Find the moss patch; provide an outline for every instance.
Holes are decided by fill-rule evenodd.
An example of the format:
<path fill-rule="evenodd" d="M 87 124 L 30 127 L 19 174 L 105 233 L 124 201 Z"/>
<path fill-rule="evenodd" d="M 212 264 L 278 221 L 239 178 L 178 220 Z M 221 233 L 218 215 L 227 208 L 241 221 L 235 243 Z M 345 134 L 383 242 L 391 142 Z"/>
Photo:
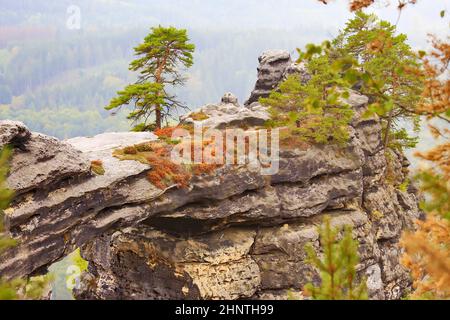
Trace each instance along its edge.
<path fill-rule="evenodd" d="M 377 210 L 376 210 L 374 211 L 373 211 L 371 215 L 372 215 L 372 216 L 375 221 L 379 221 L 384 218 L 384 214 L 381 212 Z"/>
<path fill-rule="evenodd" d="M 195 121 L 201 121 L 209 119 L 209 116 L 204 113 L 203 111 L 198 111 L 200 112 L 194 112 L 190 114 L 190 118 L 191 118 Z"/>
<path fill-rule="evenodd" d="M 149 181 L 158 188 L 163 190 L 172 185 L 176 185 L 180 188 L 187 188 L 192 175 L 188 167 L 186 166 L 173 163 L 170 158 L 170 154 L 173 146 L 163 141 L 153 141 L 131 146 L 129 146 L 122 149 L 118 149 L 113 152 L 113 156 L 114 156 L 121 160 L 130 160 L 137 161 L 144 164 L 150 165 L 151 169 L 147 176 Z M 130 150 L 134 150 L 131 153 Z"/>
<path fill-rule="evenodd" d="M 162 190 L 175 185 L 180 188 L 184 188 L 188 187 L 192 177 L 213 174 L 215 170 L 223 166 L 225 164 L 215 164 L 216 151 L 213 146 L 209 148 L 215 142 L 212 140 L 204 140 L 201 144 L 197 145 L 189 139 L 180 138 L 175 140 L 171 138 L 175 130 L 180 128 L 188 130 L 193 128 L 191 127 L 186 128 L 181 125 L 176 127 L 168 127 L 157 130 L 153 133 L 159 137 L 159 140 L 142 143 L 115 150 L 112 155 L 121 160 L 131 160 L 152 166 L 147 179 L 154 185 Z M 191 164 L 177 164 L 171 161 L 171 153 L 175 144 L 182 144 L 183 150 L 191 150 Z M 222 152 L 225 157 L 234 156 L 234 163 L 237 163 L 237 149 L 234 147 L 234 154 L 228 154 L 226 143 L 224 143 Z M 196 152 L 201 152 L 203 162 L 194 164 L 195 156 Z M 297 144 L 294 147 L 306 149 L 309 145 L 296 139 Z M 250 151 L 249 139 L 245 138 L 245 152 L 247 155 Z M 292 147 L 294 142 L 286 141 L 286 145 Z M 207 148 L 211 154 L 206 154 L 205 149 Z M 269 131 L 268 135 L 270 139 L 271 132 Z M 226 142 L 226 137 L 224 136 L 224 142 Z M 261 152 L 258 148 L 257 152 Z"/>
<path fill-rule="evenodd" d="M 105 174 L 105 170 L 103 166 L 103 162 L 100 160 L 95 160 L 91 161 L 91 171 L 97 175 L 103 175 Z"/>

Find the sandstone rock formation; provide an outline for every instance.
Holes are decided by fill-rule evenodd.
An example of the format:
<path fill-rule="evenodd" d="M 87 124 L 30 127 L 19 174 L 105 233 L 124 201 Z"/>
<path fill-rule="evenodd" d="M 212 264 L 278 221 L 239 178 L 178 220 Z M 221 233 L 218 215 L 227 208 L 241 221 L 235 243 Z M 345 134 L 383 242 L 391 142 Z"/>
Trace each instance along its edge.
<path fill-rule="evenodd" d="M 105 134 L 90 138 L 78 138 L 61 142 L 47 136 L 31 133 L 22 124 L 10 122 L 0 123 L 0 141 L 16 145 L 9 182 L 18 192 L 18 196 L 7 213 L 7 221 L 11 234 L 21 243 L 0 258 L 0 274 L 7 277 L 22 276 L 43 271 L 52 263 L 62 258 L 77 247 L 81 247 L 83 257 L 89 261 L 89 270 L 82 276 L 82 287 L 77 290 L 77 297 L 83 299 L 285 299 L 289 290 L 300 291 L 305 282 L 317 278 L 316 272 L 305 261 L 304 245 L 310 241 L 318 251 L 320 246 L 316 228 L 325 214 L 331 215 L 333 225 L 354 225 L 354 235 L 360 242 L 361 263 L 358 268 L 360 275 L 366 275 L 371 297 L 375 299 L 399 299 L 409 284 L 408 274 L 399 263 L 400 250 L 397 243 L 402 230 L 412 226 L 412 221 L 420 216 L 415 190 L 401 191 L 398 185 L 406 179 L 408 163 L 402 154 L 391 156 L 396 175 L 395 179 L 386 180 L 387 162 L 381 140 L 381 128 L 378 118 L 361 118 L 368 102 L 367 98 L 353 91 L 347 102 L 353 106 L 356 114 L 350 126 L 351 139 L 345 148 L 330 145 L 313 146 L 306 150 L 280 150 L 279 172 L 271 176 L 263 176 L 258 168 L 246 166 L 225 166 L 212 173 L 194 177 L 188 189 L 172 187 L 160 191 L 147 180 L 146 175 L 153 168 L 135 161 L 120 161 L 111 154 L 116 148 L 156 139 L 151 133 L 127 133 Z M 277 85 L 287 72 L 301 72 L 301 67 L 292 64 L 289 54 L 278 52 L 263 55 L 260 59 L 259 77 L 247 107 L 240 107 L 232 95 L 227 94 L 219 105 L 202 109 L 212 119 L 210 124 L 220 128 L 225 126 L 258 125 L 248 120 L 246 111 L 253 112 L 250 105 Z M 106 174 L 99 176 L 90 172 L 91 160 L 102 160 Z"/>
<path fill-rule="evenodd" d="M 277 87 L 279 83 L 289 75 L 295 73 L 299 74 L 302 81 L 308 81 L 309 77 L 306 68 L 303 64 L 298 64 L 292 61 L 289 52 L 281 50 L 270 50 L 263 53 L 259 58 L 258 76 L 255 87 L 245 105 L 249 106 L 258 101 L 259 98 L 267 96 L 271 91 Z"/>
<path fill-rule="evenodd" d="M 181 117 L 181 122 L 187 124 L 193 124 L 197 122 L 205 127 L 217 129 L 232 128 L 246 128 L 254 126 L 260 126 L 270 119 L 266 109 L 258 103 L 248 107 L 240 106 L 237 99 L 232 93 L 226 93 L 222 98 L 220 104 L 209 104 L 200 108 L 195 112 L 193 112 Z M 204 115 L 206 119 L 197 121 L 193 119 L 193 114 L 197 114 L 200 113 Z"/>
<path fill-rule="evenodd" d="M 141 201 L 161 193 L 144 178 L 138 181 L 132 181 L 138 177 L 144 177 L 149 167 L 133 161 L 123 162 L 112 156 L 112 151 L 123 143 L 139 142 L 156 138 L 152 133 L 138 134 L 134 133 L 108 134 L 90 138 L 73 139 L 72 142 L 61 142 L 52 137 L 28 132 L 27 137 L 15 148 L 11 163 L 10 175 L 7 181 L 10 187 L 16 190 L 16 198 L 11 208 L 6 210 L 6 221 L 12 235 L 19 240 L 20 244 L 7 252 L 0 260 L 1 274 L 11 277 L 28 275 L 71 252 L 75 246 L 81 245 L 93 235 L 105 230 L 122 218 L 113 218 L 107 215 L 102 219 L 99 214 L 107 208 Z M 94 176 L 90 170 L 90 160 L 101 159 L 106 172 L 104 176 Z M 0 127 L 11 126 L 23 129 L 23 123 L 0 123 Z M 18 132 L 12 129 L 7 132 Z"/>

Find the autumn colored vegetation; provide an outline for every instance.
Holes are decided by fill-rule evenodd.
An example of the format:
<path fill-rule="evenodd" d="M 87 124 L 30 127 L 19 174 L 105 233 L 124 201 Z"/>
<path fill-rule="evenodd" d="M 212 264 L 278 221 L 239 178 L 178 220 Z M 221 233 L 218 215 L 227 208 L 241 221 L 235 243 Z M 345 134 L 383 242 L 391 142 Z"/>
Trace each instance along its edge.
<path fill-rule="evenodd" d="M 147 142 L 117 150 L 113 154 L 121 160 L 134 160 L 152 166 L 148 174 L 148 180 L 159 189 L 164 190 L 169 187 L 176 186 L 179 188 L 188 188 L 191 180 L 193 176 L 199 176 L 205 174 L 210 174 L 221 165 L 207 163 L 206 157 L 204 162 L 200 163 L 194 163 L 194 150 L 196 146 L 190 139 L 188 148 L 191 148 L 192 164 L 182 164 L 174 163 L 171 159 L 171 152 L 174 144 L 170 143 L 172 134 L 178 127 L 165 127 L 154 132 L 161 140 L 155 141 Z M 210 144 L 210 141 L 205 141 L 201 146 L 201 151 L 203 155 L 204 148 Z M 186 143 L 181 140 L 177 140 L 177 143 Z"/>
<path fill-rule="evenodd" d="M 180 188 L 188 188 L 190 182 L 193 177 L 212 174 L 216 170 L 222 167 L 226 164 L 237 165 L 242 164 L 243 160 L 247 163 L 254 156 L 249 153 L 256 152 L 259 160 L 260 154 L 259 143 L 255 150 L 251 150 L 249 132 L 241 131 L 243 138 L 242 155 L 238 150 L 238 139 L 235 135 L 233 140 L 227 141 L 228 137 L 226 131 L 220 131 L 222 143 L 217 143 L 214 136 L 206 138 L 207 127 L 202 128 L 202 138 L 193 136 L 193 127 L 181 124 L 180 125 L 171 127 L 165 127 L 154 131 L 154 134 L 160 138 L 156 141 L 152 141 L 122 148 L 114 151 L 113 155 L 122 160 L 134 160 L 152 166 L 147 178 L 150 182 L 162 190 L 175 185 Z M 183 154 L 179 154 L 184 159 L 179 163 L 174 163 L 172 157 L 175 146 L 180 153 L 189 152 L 189 156 Z M 177 129 L 185 129 L 184 133 L 190 134 L 190 137 L 182 136 L 174 139 L 174 134 Z M 267 136 L 268 142 L 267 148 L 271 148 L 271 133 L 270 129 Z M 255 129 L 250 133 L 257 138 L 259 129 Z M 244 155 L 245 159 L 237 159 Z M 265 168 L 265 164 L 261 163 L 261 167 Z"/>
<path fill-rule="evenodd" d="M 447 142 L 450 137 L 450 76 L 449 66 L 450 62 L 450 43 L 432 37 L 433 50 L 428 54 L 422 53 L 425 68 L 424 73 L 426 77 L 422 100 L 416 112 L 428 121 L 429 127 L 437 142 L 433 148 L 426 152 L 417 152 L 416 156 L 427 162 L 432 164 L 420 170 L 416 177 L 426 200 L 421 204 L 421 208 L 427 213 L 426 221 L 417 221 L 417 230 L 403 233 L 402 242 L 405 252 L 402 260 L 405 266 L 410 269 L 413 280 L 414 290 L 410 297 L 414 299 L 450 299 L 450 143 Z"/>
<path fill-rule="evenodd" d="M 105 174 L 105 170 L 103 164 L 104 163 L 100 160 L 92 160 L 91 163 L 91 171 L 98 175 L 103 175 Z"/>
<path fill-rule="evenodd" d="M 132 146 L 128 146 L 122 149 L 119 149 L 114 152 L 114 156 L 122 160 L 134 160 L 151 166 L 151 169 L 147 176 L 150 182 L 158 188 L 163 190 L 172 185 L 176 185 L 181 188 L 187 187 L 190 176 L 187 170 L 180 165 L 173 163 L 170 159 L 171 146 L 161 141 L 153 141 Z"/>
<path fill-rule="evenodd" d="M 414 299 L 450 299 L 450 144 L 448 140 L 450 136 L 449 126 L 450 122 L 450 47 L 449 38 L 440 39 L 431 35 L 432 50 L 428 53 L 423 51 L 417 52 L 422 64 L 405 66 L 394 69 L 390 77 L 393 81 L 393 85 L 399 86 L 399 76 L 405 76 L 412 80 L 421 82 L 420 86 L 414 85 L 413 90 L 420 88 L 421 93 L 412 95 L 415 103 L 401 103 L 403 96 L 410 99 L 411 95 L 401 95 L 399 100 L 394 96 L 388 97 L 384 94 L 379 95 L 381 104 L 373 105 L 373 112 L 387 114 L 391 124 L 396 111 L 427 122 L 430 131 L 436 140 L 436 145 L 430 150 L 426 152 L 417 152 L 416 156 L 429 164 L 420 169 L 414 180 L 419 183 L 420 189 L 424 199 L 421 204 L 421 208 L 426 214 L 424 221 L 417 221 L 416 229 L 405 231 L 400 242 L 405 251 L 401 260 L 404 266 L 410 270 L 413 284 L 413 290 L 407 298 Z M 370 51 L 381 52 L 392 47 L 392 39 L 386 38 L 384 33 L 372 40 L 367 47 Z M 349 0 L 350 10 L 357 11 L 370 6 L 376 2 L 375 0 Z M 379 87 L 373 76 L 373 72 L 369 72 L 366 76 L 364 88 L 375 93 L 380 93 Z M 397 6 L 400 18 L 402 10 L 408 5 L 414 5 L 418 0 L 397 0 Z M 385 131 L 385 147 L 392 148 L 391 137 L 389 131 Z M 441 18 L 445 18 L 446 10 L 441 10 L 439 14 Z M 326 4 L 330 0 L 318 0 Z M 404 136 L 404 132 L 399 133 Z"/>

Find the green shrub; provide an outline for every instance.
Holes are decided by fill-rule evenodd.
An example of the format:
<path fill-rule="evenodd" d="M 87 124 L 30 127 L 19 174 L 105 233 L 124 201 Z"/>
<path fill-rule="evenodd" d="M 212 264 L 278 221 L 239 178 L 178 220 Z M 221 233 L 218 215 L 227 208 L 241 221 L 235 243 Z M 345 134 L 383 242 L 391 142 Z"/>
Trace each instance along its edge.
<path fill-rule="evenodd" d="M 359 262 L 358 247 L 359 243 L 352 236 L 352 229 L 349 225 L 345 227 L 342 239 L 339 241 L 340 229 L 331 227 L 331 220 L 329 216 L 325 216 L 323 225 L 318 228 L 320 238 L 320 242 L 323 249 L 323 254 L 320 258 L 310 243 L 305 248 L 309 258 L 308 262 L 320 271 L 321 282 L 319 286 L 309 283 L 304 288 L 306 294 L 316 300 L 364 300 L 368 299 L 366 283 L 364 278 L 358 283 L 357 278 L 356 267 Z"/>
<path fill-rule="evenodd" d="M 349 138 L 348 126 L 353 116 L 353 112 L 350 106 L 342 101 L 348 96 L 348 92 L 338 89 L 339 77 L 330 66 L 330 61 L 327 53 L 308 61 L 308 69 L 312 78 L 306 83 L 302 83 L 298 75 L 291 75 L 275 90 L 266 98 L 261 98 L 259 103 L 270 107 L 271 120 L 266 124 L 271 127 L 284 127 L 288 129 L 281 138 L 289 138 L 293 136 L 308 143 L 329 144 L 345 144 Z"/>

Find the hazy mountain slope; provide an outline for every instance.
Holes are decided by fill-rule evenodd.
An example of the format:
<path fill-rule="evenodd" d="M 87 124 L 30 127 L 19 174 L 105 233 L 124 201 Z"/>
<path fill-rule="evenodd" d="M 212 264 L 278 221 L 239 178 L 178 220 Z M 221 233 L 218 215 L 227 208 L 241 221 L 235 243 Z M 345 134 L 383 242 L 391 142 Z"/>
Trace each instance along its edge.
<path fill-rule="evenodd" d="M 123 85 L 132 81 L 134 77 L 127 69 L 127 64 L 133 57 L 132 48 L 141 40 L 151 27 L 160 24 L 188 28 L 192 41 L 196 44 L 195 63 L 189 74 L 189 82 L 176 93 L 192 110 L 204 104 L 217 101 L 225 91 L 230 91 L 237 95 L 241 102 L 247 97 L 255 80 L 256 57 L 268 49 L 285 49 L 291 51 L 309 42 L 319 42 L 333 37 L 350 16 L 345 4 L 338 1 L 326 7 L 315 1 L 282 0 L 278 1 L 262 0 L 218 0 L 212 1 L 186 0 L 60 0 L 56 1 L 38 0 L 0 0 L 0 117 L 24 121 L 32 129 L 62 138 L 84 135 L 92 135 L 100 132 L 126 129 L 128 125 L 123 116 L 110 117 L 102 108 Z M 434 32 L 439 24 L 426 5 L 419 3 L 415 8 L 421 12 L 420 17 L 408 11 L 404 11 L 398 30 L 409 33 L 413 46 L 424 46 L 415 37 L 415 28 L 421 28 L 421 35 L 428 30 Z M 80 9 L 81 30 L 69 30 L 65 25 L 70 15 L 67 11 L 74 4 Z M 383 18 L 394 21 L 398 17 L 384 14 Z M 443 7 L 450 1 L 444 0 Z"/>

